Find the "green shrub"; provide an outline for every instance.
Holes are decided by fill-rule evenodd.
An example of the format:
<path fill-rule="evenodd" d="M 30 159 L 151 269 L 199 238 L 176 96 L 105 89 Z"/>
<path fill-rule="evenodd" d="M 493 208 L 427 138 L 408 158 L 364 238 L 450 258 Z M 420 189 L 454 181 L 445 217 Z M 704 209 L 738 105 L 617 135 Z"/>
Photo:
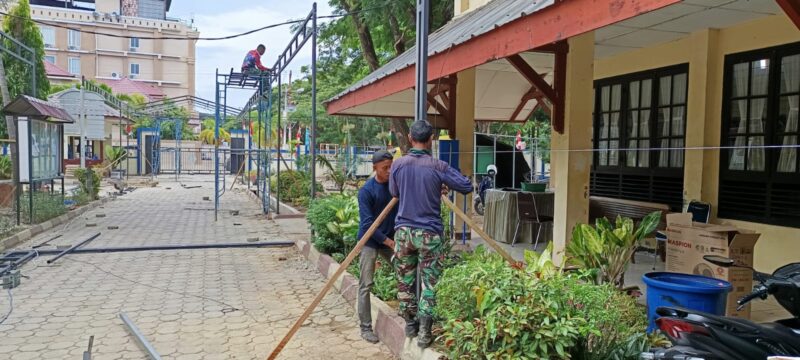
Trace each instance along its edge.
<path fill-rule="evenodd" d="M 60 194 L 56 194 L 52 195 L 46 192 L 34 192 L 33 197 L 33 223 L 36 224 L 43 222 L 66 213 L 68 211 Z M 30 209 L 28 201 L 28 194 L 23 194 L 20 207 L 21 213 L 21 219 L 26 222 L 30 222 Z"/>
<path fill-rule="evenodd" d="M 80 189 L 77 189 L 79 190 L 75 192 L 76 193 L 69 198 L 74 201 L 78 206 L 82 206 L 87 204 L 91 201 L 89 195 Z"/>
<path fill-rule="evenodd" d="M 337 210 L 345 207 L 352 202 L 352 197 L 341 195 L 333 195 L 322 198 L 318 198 L 309 204 L 308 210 L 306 216 L 311 228 L 314 233 L 314 237 L 312 241 L 316 249 L 322 253 L 329 254 L 338 253 L 344 253 L 344 243 L 342 237 L 332 232 L 328 224 L 337 221 Z"/>
<path fill-rule="evenodd" d="M 566 247 L 566 254 L 569 262 L 586 270 L 595 271 L 594 282 L 598 284 L 610 283 L 622 289 L 623 285 L 624 274 L 635 250 L 643 238 L 655 230 L 661 218 L 661 211 L 648 214 L 636 227 L 632 219 L 617 217 L 615 225 L 605 218 L 601 218 L 596 221 L 595 227 L 584 224 L 579 224 L 574 228 L 572 239 Z"/>
<path fill-rule="evenodd" d="M 0 156 L 0 180 L 7 179 L 11 179 L 13 176 L 13 170 L 12 161 L 10 156 Z"/>
<path fill-rule="evenodd" d="M 14 221 L 10 218 L 4 216 L 0 216 L 0 238 L 2 238 L 6 236 L 11 234 L 14 230 L 15 229 L 15 225 Z"/>
<path fill-rule="evenodd" d="M 80 191 L 90 196 L 90 200 L 94 200 L 98 198 L 101 180 L 100 176 L 94 170 L 90 169 L 78 168 L 74 170 L 74 175 L 78 180 L 80 184 Z M 89 179 L 91 175 L 91 189 L 89 189 Z"/>
<path fill-rule="evenodd" d="M 581 340 L 572 352 L 574 359 L 580 360 L 623 359 L 638 359 L 638 355 L 646 348 L 647 342 L 646 331 L 647 321 L 644 308 L 637 305 L 635 299 L 620 291 L 610 284 L 595 286 L 588 284 L 578 284 L 569 290 L 569 303 L 574 311 L 572 315 L 581 317 L 587 321 L 587 328 L 583 335 Z"/>
<path fill-rule="evenodd" d="M 270 181 L 271 188 L 279 190 L 281 200 L 284 201 L 291 202 L 298 205 L 308 205 L 308 198 L 310 194 L 311 182 L 307 174 L 302 172 L 291 170 L 281 171 L 280 178 L 280 189 L 277 185 L 277 175 L 272 177 Z M 322 184 L 317 183 L 317 192 L 320 193 L 324 191 Z"/>
<path fill-rule="evenodd" d="M 442 324 L 445 351 L 451 359 L 548 359 L 569 358 L 585 360 L 614 359 L 637 359 L 639 351 L 646 348 L 647 339 L 645 335 L 646 316 L 643 310 L 636 305 L 635 300 L 621 293 L 612 284 L 596 285 L 577 276 L 564 274 L 550 259 L 550 248 L 541 255 L 526 251 L 527 268 L 511 266 L 497 254 L 488 252 L 481 245 L 472 254 L 465 254 L 463 262 L 445 270 L 436 287 L 437 299 L 435 314 Z"/>
<path fill-rule="evenodd" d="M 371 292 L 383 301 L 396 300 L 397 296 L 398 284 L 392 264 L 380 259 L 380 265 L 376 269 L 374 279 L 374 284 Z"/>

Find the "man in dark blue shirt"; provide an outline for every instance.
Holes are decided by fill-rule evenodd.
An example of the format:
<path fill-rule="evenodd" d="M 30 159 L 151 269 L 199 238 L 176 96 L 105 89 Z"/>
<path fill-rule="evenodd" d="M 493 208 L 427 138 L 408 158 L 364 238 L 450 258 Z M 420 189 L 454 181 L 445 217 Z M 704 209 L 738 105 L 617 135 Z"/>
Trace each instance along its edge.
<path fill-rule="evenodd" d="M 398 299 L 400 303 L 400 314 L 406 321 L 406 336 L 412 338 L 419 334 L 417 341 L 419 346 L 425 348 L 432 342 L 431 326 L 432 322 L 432 310 L 435 304 L 434 288 L 441 272 L 441 259 L 444 250 L 443 227 L 441 219 L 441 195 L 446 187 L 466 195 L 473 190 L 471 181 L 447 163 L 432 157 L 430 151 L 433 139 L 433 127 L 425 120 L 417 121 L 411 126 L 409 139 L 413 147 L 407 155 L 395 161 L 391 170 L 389 187 L 391 194 L 399 199 L 399 208 L 395 226 L 396 230 L 395 267 L 398 279 Z M 418 268 L 421 273 L 421 290 L 419 296 L 414 291 Z"/>
<path fill-rule="evenodd" d="M 358 311 L 362 338 L 371 343 L 377 343 L 379 339 L 372 329 L 370 294 L 373 283 L 376 261 L 379 255 L 385 259 L 383 266 L 389 266 L 394 247 L 394 227 L 397 208 L 395 207 L 389 215 L 378 227 L 372 236 L 365 245 L 360 254 L 360 273 L 358 303 L 357 307 Z M 358 198 L 360 219 L 359 230 L 357 238 L 361 238 L 392 199 L 389 189 L 389 174 L 393 157 L 389 152 L 381 150 L 374 153 L 372 159 L 375 176 L 369 179 L 359 191 Z"/>

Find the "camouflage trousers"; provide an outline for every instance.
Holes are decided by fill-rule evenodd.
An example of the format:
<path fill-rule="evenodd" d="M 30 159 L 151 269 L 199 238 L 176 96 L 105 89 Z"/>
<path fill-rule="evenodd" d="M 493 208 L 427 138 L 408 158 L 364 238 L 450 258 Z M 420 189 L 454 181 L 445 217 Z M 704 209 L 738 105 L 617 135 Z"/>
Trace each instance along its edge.
<path fill-rule="evenodd" d="M 398 297 L 400 309 L 400 316 L 406 319 L 414 319 L 417 315 L 424 316 L 431 316 L 435 302 L 435 295 L 434 288 L 442 271 L 443 247 L 443 239 L 437 234 L 427 230 L 405 227 L 401 227 L 396 230 L 395 237 L 395 270 L 398 280 Z M 420 297 L 418 300 L 415 287 L 418 267 L 421 272 L 421 284 Z"/>

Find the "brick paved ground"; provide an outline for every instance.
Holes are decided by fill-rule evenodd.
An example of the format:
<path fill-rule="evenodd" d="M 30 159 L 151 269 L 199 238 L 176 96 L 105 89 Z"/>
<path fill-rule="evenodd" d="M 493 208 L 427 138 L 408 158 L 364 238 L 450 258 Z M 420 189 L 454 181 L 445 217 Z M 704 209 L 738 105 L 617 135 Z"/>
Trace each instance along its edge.
<path fill-rule="evenodd" d="M 24 278 L 21 286 L 13 290 L 14 310 L 8 320 L 0 326 L 0 358 L 21 359 L 79 359 L 91 335 L 95 336 L 93 359 L 144 359 L 145 355 L 117 317 L 124 310 L 165 359 L 264 359 L 325 282 L 317 271 L 310 266 L 294 248 L 276 249 L 224 249 L 70 255 L 49 266 L 41 258 L 22 267 Z M 305 230 L 301 220 L 281 227 L 258 216 L 258 206 L 241 192 L 227 192 L 223 198 L 222 208 L 240 210 L 239 217 L 223 211 L 217 224 L 213 220 L 213 202 L 201 200 L 213 193 L 213 183 L 205 179 L 183 177 L 185 185 L 204 185 L 197 189 L 186 189 L 163 178 L 157 188 L 139 189 L 77 219 L 67 227 L 63 237 L 53 243 L 68 245 L 99 231 L 104 234 L 86 247 L 155 245 L 160 244 L 244 242 L 258 236 L 261 241 L 284 240 L 304 236 Z M 280 356 L 286 359 L 391 359 L 386 346 L 368 344 L 360 339 L 353 311 L 340 296 L 329 295 Z M 51 237 L 63 227 L 32 240 L 20 247 L 29 247 Z M 5 294 L 0 292 L 0 313 L 5 314 L 8 304 Z M 107 230 L 108 225 L 120 226 L 118 230 Z M 85 228 L 87 222 L 98 226 Z"/>

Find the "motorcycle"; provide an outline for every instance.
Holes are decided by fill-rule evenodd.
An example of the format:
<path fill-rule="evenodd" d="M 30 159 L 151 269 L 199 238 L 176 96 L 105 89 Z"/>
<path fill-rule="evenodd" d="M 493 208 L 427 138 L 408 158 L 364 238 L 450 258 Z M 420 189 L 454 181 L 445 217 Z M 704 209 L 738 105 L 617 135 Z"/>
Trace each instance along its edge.
<path fill-rule="evenodd" d="M 742 360 L 765 359 L 771 356 L 780 356 L 795 357 L 800 356 L 800 263 L 792 263 L 779 268 L 772 274 L 761 273 L 751 267 L 740 264 L 731 259 L 714 255 L 705 255 L 704 260 L 721 267 L 729 268 L 734 267 L 745 268 L 753 271 L 753 277 L 758 283 L 752 292 L 737 301 L 739 310 L 755 299 L 766 299 L 770 296 L 774 296 L 778 303 L 791 314 L 793 318 L 760 324 L 747 320 L 737 318 L 720 316 L 679 307 L 660 307 L 655 311 L 661 317 L 656 320 L 656 324 L 674 346 L 666 349 L 655 349 L 641 354 L 641 359 L 654 360 Z"/>
<path fill-rule="evenodd" d="M 478 196 L 473 197 L 473 208 L 476 213 L 480 215 L 484 215 L 485 205 L 485 199 L 486 191 L 495 187 L 494 177 L 496 176 L 497 171 L 495 165 L 489 165 L 487 168 L 488 175 L 484 176 L 483 177 L 480 184 L 478 186 L 477 192 Z"/>

